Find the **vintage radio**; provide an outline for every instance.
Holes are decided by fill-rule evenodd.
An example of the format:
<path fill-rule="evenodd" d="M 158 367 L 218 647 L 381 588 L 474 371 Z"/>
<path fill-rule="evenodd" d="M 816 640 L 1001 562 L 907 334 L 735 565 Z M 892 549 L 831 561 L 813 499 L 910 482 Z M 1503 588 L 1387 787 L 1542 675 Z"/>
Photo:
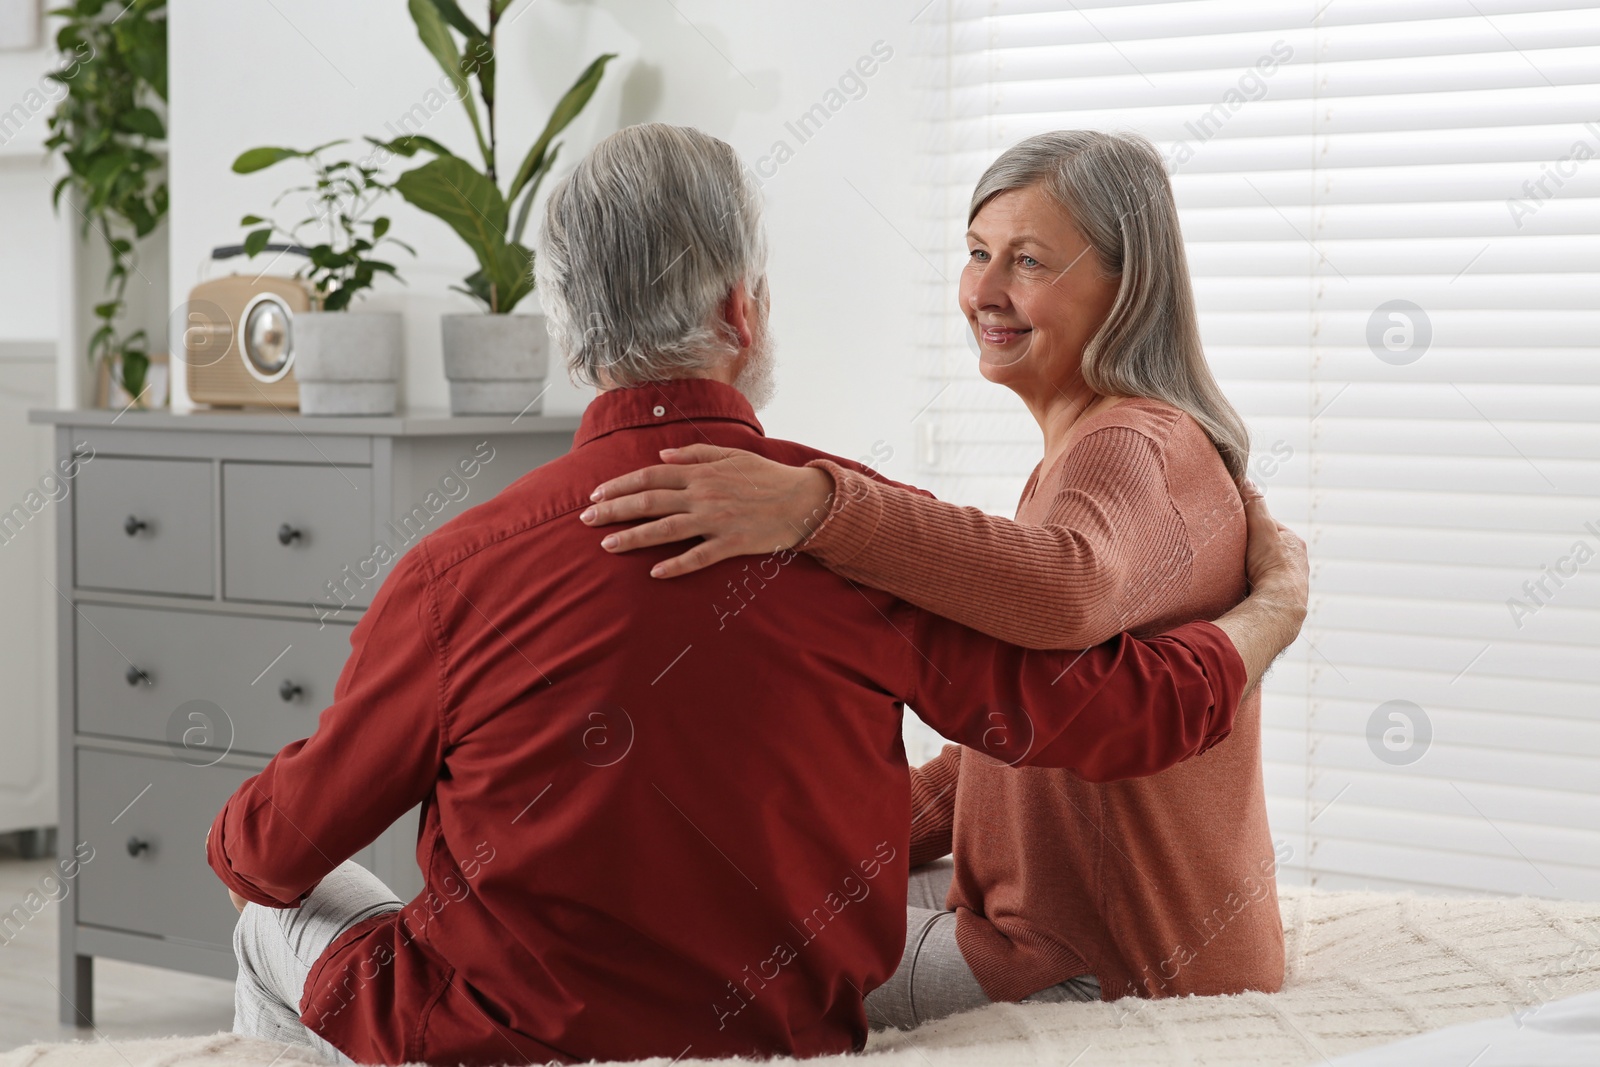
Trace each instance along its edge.
<path fill-rule="evenodd" d="M 295 411 L 299 405 L 298 386 L 294 376 L 293 322 L 295 314 L 310 309 L 310 295 L 306 286 L 296 279 L 264 275 L 256 277 L 233 275 L 199 283 L 189 294 L 181 340 L 189 397 L 196 403 L 217 406 L 262 406 Z"/>

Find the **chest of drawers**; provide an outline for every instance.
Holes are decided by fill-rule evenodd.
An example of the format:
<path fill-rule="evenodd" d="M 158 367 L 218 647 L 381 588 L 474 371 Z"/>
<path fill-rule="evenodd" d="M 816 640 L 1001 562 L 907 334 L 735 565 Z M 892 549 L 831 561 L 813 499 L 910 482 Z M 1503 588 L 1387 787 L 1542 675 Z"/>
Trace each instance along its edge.
<path fill-rule="evenodd" d="M 225 890 L 206 865 L 203 838 L 222 803 L 282 746 L 312 733 L 348 656 L 350 632 L 397 557 L 416 540 L 570 447 L 576 417 L 461 418 L 427 415 L 327 419 L 263 413 L 36 411 L 32 421 L 53 424 L 57 468 L 69 474 L 57 526 L 59 728 L 61 1021 L 85 1026 L 93 1021 L 93 958 L 102 956 L 229 978 L 236 974 L 230 939 L 236 917 Z M 422 886 L 414 858 L 417 822 L 413 812 L 356 857 L 407 899 Z"/>

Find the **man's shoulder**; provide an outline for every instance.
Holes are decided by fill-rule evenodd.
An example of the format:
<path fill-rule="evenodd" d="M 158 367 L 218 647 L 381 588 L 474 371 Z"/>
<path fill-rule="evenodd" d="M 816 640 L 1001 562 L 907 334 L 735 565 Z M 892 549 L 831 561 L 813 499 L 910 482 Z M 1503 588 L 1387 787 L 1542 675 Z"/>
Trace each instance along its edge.
<path fill-rule="evenodd" d="M 533 468 L 490 499 L 464 511 L 422 538 L 431 574 L 438 575 L 487 553 L 524 550 L 531 539 L 562 539 L 597 536 L 587 525 L 562 521 L 590 505 L 589 495 L 599 483 L 655 461 L 655 450 L 629 447 L 629 439 L 620 437 L 598 440 Z M 871 454 L 855 460 L 798 442 L 705 423 L 703 435 L 713 444 L 742 449 L 791 466 L 803 466 L 815 460 L 827 461 L 886 485 L 913 489 L 879 475 L 872 465 L 885 462 L 894 455 L 892 448 L 876 442 Z"/>
<path fill-rule="evenodd" d="M 522 537 L 538 535 L 564 516 L 573 515 L 587 505 L 586 495 L 593 487 L 584 488 L 589 476 L 580 453 L 570 452 L 531 469 L 489 499 L 463 511 L 420 540 L 418 547 L 425 549 L 429 570 L 436 575 L 446 572 L 471 557 L 509 545 Z"/>

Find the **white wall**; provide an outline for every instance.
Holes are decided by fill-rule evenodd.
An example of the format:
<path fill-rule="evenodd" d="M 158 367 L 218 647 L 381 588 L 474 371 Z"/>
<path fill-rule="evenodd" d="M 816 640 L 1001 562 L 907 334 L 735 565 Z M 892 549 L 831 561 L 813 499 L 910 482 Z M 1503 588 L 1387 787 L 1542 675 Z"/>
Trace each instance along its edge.
<path fill-rule="evenodd" d="M 781 166 L 763 164 L 773 256 L 774 325 L 780 353 L 780 395 L 763 419 L 774 435 L 798 438 L 851 457 L 866 457 L 879 440 L 895 453 L 880 469 L 904 476 L 911 470 L 910 417 L 919 403 L 909 393 L 914 287 L 923 266 L 897 231 L 911 233 L 913 71 L 909 4 L 830 0 L 800 4 L 783 0 L 524 0 L 511 8 L 501 30 L 499 74 L 502 154 L 518 160 L 560 94 L 589 59 L 604 50 L 620 53 L 596 99 L 565 136 L 567 166 L 604 134 L 626 123 L 664 121 L 696 126 L 731 142 L 754 167 L 781 138 L 794 152 Z M 286 165 L 246 178 L 228 169 L 239 150 L 268 143 L 304 147 L 341 136 L 379 135 L 437 85 L 441 73 L 421 46 L 401 0 L 173 0 L 171 7 L 171 291 L 176 301 L 195 283 L 210 247 L 239 240 L 239 216 L 263 210 L 293 175 Z M 437 333 L 438 314 L 472 307 L 447 287 L 473 267 L 470 256 L 443 224 L 395 201 L 396 234 L 416 245 L 420 259 L 402 263 L 409 287 L 391 287 L 370 299 L 370 307 L 404 308 L 408 317 L 406 395 L 411 406 L 440 407 L 446 400 Z M 894 54 L 804 144 L 784 126 L 823 99 L 845 71 L 880 43 Z M 424 132 L 468 154 L 471 134 L 453 102 L 431 119 Z M 579 411 L 588 397 L 558 374 L 546 411 Z M 482 0 L 465 0 L 468 13 L 481 19 Z"/>
<path fill-rule="evenodd" d="M 0 51 L 0 511 L 22 502 L 51 466 L 49 432 L 26 424 L 28 408 L 49 405 L 56 397 L 53 349 L 63 311 L 58 288 L 64 230 L 51 213 L 50 191 L 56 172 L 43 155 L 48 118 L 62 89 L 42 78 L 51 65 L 51 51 L 42 47 L 19 51 Z M 0 705 L 0 832 L 55 823 L 55 595 L 42 578 L 53 570 L 54 513 L 47 513 L 0 544 L 0 599 L 13 608 L 0 619 L 0 671 L 9 681 Z"/>
<path fill-rule="evenodd" d="M 48 118 L 64 89 L 44 79 L 54 52 L 42 47 L 23 51 L 0 51 L 0 340 L 48 340 L 56 338 L 58 326 L 58 227 L 50 208 L 50 190 L 56 173 L 43 156 L 43 143 L 48 135 Z"/>

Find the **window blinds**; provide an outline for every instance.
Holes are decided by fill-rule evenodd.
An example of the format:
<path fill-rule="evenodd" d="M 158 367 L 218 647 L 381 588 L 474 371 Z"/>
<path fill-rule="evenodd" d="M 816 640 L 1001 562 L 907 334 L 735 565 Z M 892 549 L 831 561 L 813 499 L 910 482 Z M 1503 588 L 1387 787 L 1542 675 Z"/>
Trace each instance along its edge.
<path fill-rule="evenodd" d="M 1600 160 L 1600 4 L 1575 0 L 991 0 L 938 0 L 919 18 L 931 67 L 928 182 L 921 225 L 927 300 L 917 366 L 919 478 L 943 497 L 1009 515 L 1041 447 L 1032 420 L 1008 392 L 981 380 L 955 302 L 967 198 L 982 169 L 1004 148 L 1035 132 L 1064 128 L 1130 129 L 1150 138 L 1167 158 L 1181 214 L 1209 360 L 1253 430 L 1252 472 L 1278 514 L 1308 537 L 1314 562 L 1312 607 L 1302 638 L 1268 679 L 1265 707 L 1266 772 L 1274 837 L 1294 848 L 1284 876 L 1328 887 L 1391 886 L 1600 899 Z"/>

